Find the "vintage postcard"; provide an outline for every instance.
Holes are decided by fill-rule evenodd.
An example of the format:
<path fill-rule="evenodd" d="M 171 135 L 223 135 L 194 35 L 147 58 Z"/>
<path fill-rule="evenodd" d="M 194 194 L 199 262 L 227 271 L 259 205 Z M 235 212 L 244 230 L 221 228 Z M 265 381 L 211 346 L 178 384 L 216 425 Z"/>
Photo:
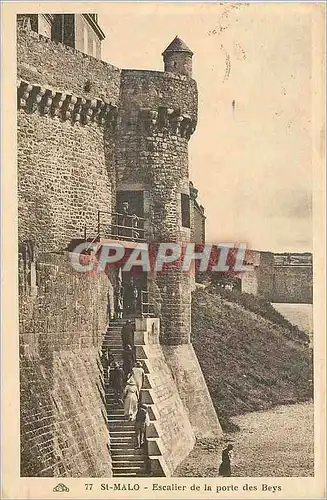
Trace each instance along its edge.
<path fill-rule="evenodd" d="M 321 2 L 266 2 L 91 2 L 4 2 L 2 6 L 2 278 L 2 499 L 81 498 L 325 498 L 325 5 Z"/>

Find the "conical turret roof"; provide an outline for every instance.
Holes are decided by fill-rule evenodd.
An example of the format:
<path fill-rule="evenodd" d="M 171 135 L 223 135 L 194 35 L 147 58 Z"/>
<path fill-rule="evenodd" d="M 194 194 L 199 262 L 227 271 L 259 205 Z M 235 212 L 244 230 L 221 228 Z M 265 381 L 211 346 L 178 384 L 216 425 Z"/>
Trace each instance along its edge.
<path fill-rule="evenodd" d="M 162 54 L 163 55 L 164 55 L 170 52 L 185 52 L 190 54 L 193 55 L 193 53 L 188 47 L 183 40 L 176 35 L 176 36 Z"/>

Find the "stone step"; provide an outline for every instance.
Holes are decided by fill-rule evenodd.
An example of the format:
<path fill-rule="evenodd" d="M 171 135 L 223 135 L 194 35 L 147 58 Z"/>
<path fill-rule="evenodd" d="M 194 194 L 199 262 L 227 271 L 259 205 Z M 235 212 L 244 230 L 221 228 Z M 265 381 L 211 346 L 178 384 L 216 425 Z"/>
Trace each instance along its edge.
<path fill-rule="evenodd" d="M 111 449 L 117 450 L 118 449 L 124 450 L 125 449 L 134 450 L 134 443 L 132 443 L 130 439 L 127 441 L 116 441 L 110 444 Z"/>
<path fill-rule="evenodd" d="M 134 422 L 127 420 L 118 419 L 114 419 L 110 421 L 110 426 L 111 426 L 117 430 L 116 427 L 118 426 L 122 427 L 126 430 L 129 428 L 134 428 Z"/>
<path fill-rule="evenodd" d="M 133 475 L 133 473 L 136 473 L 136 475 L 143 474 L 145 474 L 146 470 L 146 468 L 144 464 L 142 467 L 138 466 L 132 467 L 116 467 L 118 468 L 113 467 L 113 475 L 120 474 L 125 474 L 127 477 Z"/>
<path fill-rule="evenodd" d="M 112 438 L 116 437 L 117 436 L 122 437 L 132 435 L 134 436 L 134 430 L 128 431 L 119 431 L 111 430 L 110 434 Z"/>
<path fill-rule="evenodd" d="M 125 415 L 114 415 L 111 413 L 107 413 L 107 416 L 110 417 L 118 417 L 116 418 L 111 418 L 110 421 L 119 420 L 122 422 L 127 422 L 127 419 L 123 416 Z M 134 422 L 132 422 L 133 424 L 134 426 Z"/>
<path fill-rule="evenodd" d="M 137 457 L 137 456 L 141 457 L 145 457 L 145 452 L 143 449 L 129 448 L 131 449 L 125 448 L 119 449 L 115 448 L 111 448 L 111 452 L 112 456 L 121 457 L 121 458 L 126 457 Z"/>
<path fill-rule="evenodd" d="M 118 423 L 112 424 L 112 422 L 109 422 L 109 425 L 110 435 L 112 431 L 113 432 L 117 431 L 118 432 L 134 432 L 134 425 L 132 426 L 128 426 L 124 425 L 124 422 L 120 422 Z"/>
<path fill-rule="evenodd" d="M 110 421 L 109 424 L 110 431 L 111 429 L 114 431 L 119 431 L 124 430 L 122 431 L 134 430 L 134 424 L 127 421 L 120 421 L 116 420 L 118 421 Z"/>
<path fill-rule="evenodd" d="M 113 472 L 113 477 L 138 477 L 138 474 L 136 472 L 132 472 L 128 474 L 124 473 Z"/>
<path fill-rule="evenodd" d="M 113 434 L 110 435 L 110 442 L 113 444 L 125 443 L 132 443 L 133 446 L 135 446 L 135 434 L 136 433 L 132 432 L 128 435 L 124 436 L 116 436 Z"/>
<path fill-rule="evenodd" d="M 137 463 L 142 462 L 143 464 L 147 457 L 144 455 L 128 455 L 118 454 L 116 455 L 112 455 L 112 461 L 116 462 L 127 463 L 132 463 L 136 462 Z"/>
<path fill-rule="evenodd" d="M 113 466 L 119 467 L 122 466 L 127 466 L 130 464 L 133 466 L 137 466 L 141 467 L 144 466 L 144 460 L 140 460 L 138 459 L 133 461 L 129 460 L 128 463 L 124 460 L 118 459 L 120 460 L 114 460 L 113 458 L 112 462 Z"/>
<path fill-rule="evenodd" d="M 119 415 L 115 415 L 107 414 L 109 422 L 111 423 L 111 422 L 115 423 L 115 422 L 119 423 L 120 422 L 128 422 L 128 421 L 127 417 L 122 417 Z"/>

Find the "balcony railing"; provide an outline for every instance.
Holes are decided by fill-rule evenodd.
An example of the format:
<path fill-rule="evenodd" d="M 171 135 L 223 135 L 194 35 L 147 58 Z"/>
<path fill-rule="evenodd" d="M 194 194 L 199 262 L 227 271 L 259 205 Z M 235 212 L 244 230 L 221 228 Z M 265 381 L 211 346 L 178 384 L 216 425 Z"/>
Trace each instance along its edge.
<path fill-rule="evenodd" d="M 134 214 L 132 215 L 116 212 L 112 212 L 98 211 L 96 226 L 96 228 L 92 228 L 85 226 L 84 235 L 85 240 L 93 239 L 93 242 L 100 238 L 140 242 L 145 242 L 145 225 L 146 219 L 138 216 Z"/>

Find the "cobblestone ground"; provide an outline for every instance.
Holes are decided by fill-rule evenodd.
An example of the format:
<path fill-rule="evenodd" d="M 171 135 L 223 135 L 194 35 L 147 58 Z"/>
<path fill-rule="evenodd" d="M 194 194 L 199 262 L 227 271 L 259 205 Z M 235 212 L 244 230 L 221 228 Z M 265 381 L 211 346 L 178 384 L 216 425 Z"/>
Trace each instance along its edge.
<path fill-rule="evenodd" d="M 313 402 L 293 405 L 277 407 L 268 411 L 250 413 L 232 418 L 242 431 L 231 434 L 227 434 L 224 441 L 205 440 L 198 443 L 186 460 L 179 466 L 174 475 L 178 477 L 192 476 L 197 477 L 217 477 L 221 452 L 228 441 L 234 445 L 234 454 L 235 464 L 232 471 L 233 476 L 244 477 L 295 477 L 314 476 L 314 463 Z"/>

